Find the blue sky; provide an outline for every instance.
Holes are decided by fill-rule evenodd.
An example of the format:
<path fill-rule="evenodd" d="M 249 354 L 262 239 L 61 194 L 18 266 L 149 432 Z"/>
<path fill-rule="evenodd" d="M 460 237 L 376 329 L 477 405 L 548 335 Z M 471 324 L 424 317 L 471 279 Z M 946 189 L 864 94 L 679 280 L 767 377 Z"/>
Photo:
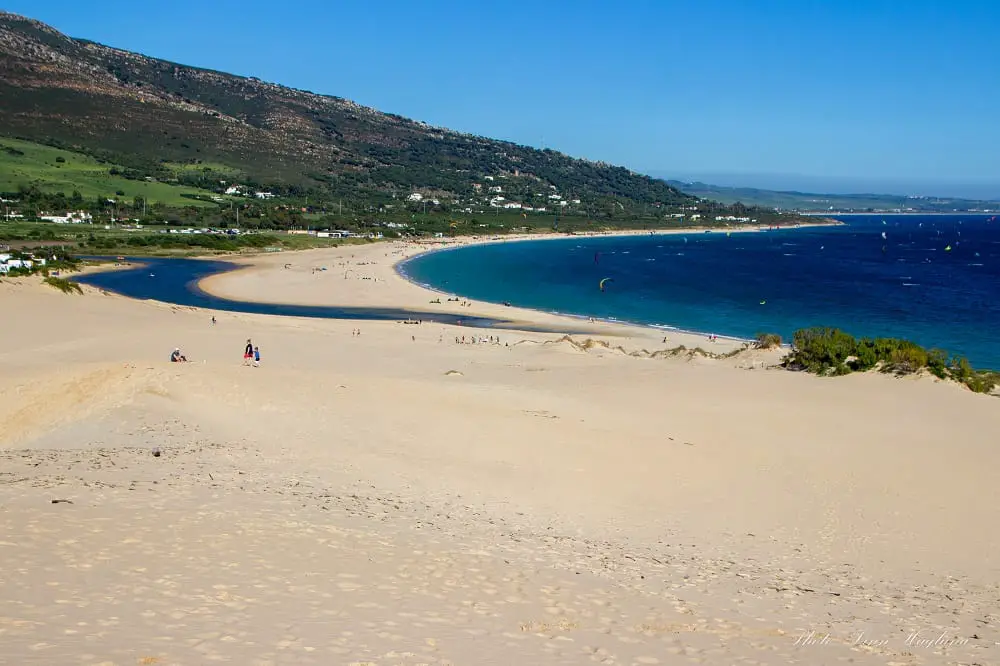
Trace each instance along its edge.
<path fill-rule="evenodd" d="M 68 34 L 179 62 L 241 74 L 349 99 L 437 125 L 616 163 L 660 176 L 738 181 L 771 187 L 795 187 L 804 182 L 837 189 L 908 189 L 922 193 L 1000 195 L 1000 1 L 942 0 L 679 0 L 504 2 L 339 2 L 334 0 L 234 1 L 6 0 L 2 8 L 45 21 Z"/>

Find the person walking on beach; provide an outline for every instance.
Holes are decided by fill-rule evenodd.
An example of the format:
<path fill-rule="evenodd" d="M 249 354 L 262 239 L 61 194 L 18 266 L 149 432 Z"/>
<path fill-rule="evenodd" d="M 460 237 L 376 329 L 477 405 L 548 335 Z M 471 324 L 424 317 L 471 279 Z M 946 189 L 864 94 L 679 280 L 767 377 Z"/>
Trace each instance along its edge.
<path fill-rule="evenodd" d="M 260 367 L 260 356 L 259 347 L 255 346 L 253 350 L 253 367 Z"/>
<path fill-rule="evenodd" d="M 211 322 L 213 326 L 216 325 L 216 317 L 213 315 L 211 319 Z"/>
<path fill-rule="evenodd" d="M 247 339 L 246 345 L 244 353 L 244 365 L 249 366 L 252 358 L 253 358 L 253 352 L 254 348 L 251 339 Z"/>

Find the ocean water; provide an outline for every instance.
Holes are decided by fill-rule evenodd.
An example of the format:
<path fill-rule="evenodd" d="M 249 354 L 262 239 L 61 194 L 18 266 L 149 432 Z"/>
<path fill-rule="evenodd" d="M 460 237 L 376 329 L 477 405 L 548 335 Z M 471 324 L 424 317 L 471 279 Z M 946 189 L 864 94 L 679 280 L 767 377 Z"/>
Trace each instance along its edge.
<path fill-rule="evenodd" d="M 842 218 L 846 225 L 747 233 L 694 233 L 672 236 L 588 237 L 492 244 L 429 253 L 405 262 L 399 270 L 413 281 L 455 295 L 555 312 L 740 337 L 751 337 L 760 332 L 777 332 L 788 340 L 796 329 L 811 326 L 834 326 L 858 336 L 901 337 L 966 356 L 975 367 L 1000 369 L 1000 348 L 995 337 L 1000 333 L 1000 223 L 987 216 L 851 216 Z"/>

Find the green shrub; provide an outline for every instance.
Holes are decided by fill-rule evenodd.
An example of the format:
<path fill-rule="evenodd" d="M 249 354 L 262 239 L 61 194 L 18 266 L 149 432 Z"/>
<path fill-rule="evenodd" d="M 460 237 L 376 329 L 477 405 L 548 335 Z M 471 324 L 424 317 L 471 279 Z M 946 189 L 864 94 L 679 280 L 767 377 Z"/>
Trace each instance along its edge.
<path fill-rule="evenodd" d="M 781 346 L 782 342 L 782 338 L 779 334 L 771 333 L 757 333 L 755 339 L 757 347 L 761 349 L 768 349 Z"/>
<path fill-rule="evenodd" d="M 819 374 L 830 374 L 839 375 L 848 373 L 852 370 L 847 364 L 848 359 L 856 355 L 857 342 L 854 337 L 838 329 L 823 327 L 815 327 L 796 331 L 793 336 L 793 351 L 786 360 L 786 365 L 797 367 Z"/>
<path fill-rule="evenodd" d="M 937 377 L 942 379 L 947 378 L 948 374 L 947 361 L 948 357 L 947 352 L 939 349 L 931 349 L 928 353 L 928 370 Z"/>
<path fill-rule="evenodd" d="M 79 284 L 64 278 L 49 276 L 44 279 L 45 283 L 53 287 L 58 289 L 64 293 L 74 293 L 82 294 L 82 290 Z"/>
<path fill-rule="evenodd" d="M 976 393 L 991 393 L 1000 383 L 1000 373 L 976 371 L 963 356 L 948 358 L 947 353 L 939 349 L 928 350 L 908 340 L 893 338 L 864 338 L 857 340 L 845 332 L 831 328 L 810 328 L 796 331 L 793 337 L 793 350 L 782 363 L 787 367 L 804 370 L 822 375 L 841 375 L 856 371 L 865 371 L 877 368 L 883 372 L 910 374 L 926 370 L 941 379 L 950 379 L 963 384 Z"/>
<path fill-rule="evenodd" d="M 909 341 L 893 339 L 886 350 L 887 356 L 879 359 L 883 362 L 883 372 L 894 372 L 898 374 L 908 374 L 917 372 L 929 366 L 928 352 L 918 345 Z"/>
<path fill-rule="evenodd" d="M 864 372 L 872 369 L 878 364 L 879 358 L 876 346 L 876 340 L 869 338 L 861 338 L 856 345 L 853 357 L 848 363 L 851 370 Z"/>

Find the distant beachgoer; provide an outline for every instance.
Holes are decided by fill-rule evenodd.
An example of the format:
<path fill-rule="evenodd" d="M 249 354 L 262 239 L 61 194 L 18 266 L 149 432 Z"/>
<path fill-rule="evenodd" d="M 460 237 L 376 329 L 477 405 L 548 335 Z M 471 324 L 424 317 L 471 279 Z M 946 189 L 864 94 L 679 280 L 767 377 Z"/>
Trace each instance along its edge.
<path fill-rule="evenodd" d="M 411 340 L 415 342 L 415 336 L 411 336 Z"/>
<path fill-rule="evenodd" d="M 244 353 L 244 365 L 249 365 L 253 357 L 253 345 L 251 339 L 247 339 L 246 345 Z"/>
<path fill-rule="evenodd" d="M 211 319 L 211 321 L 213 326 L 216 325 L 216 317 L 213 315 Z"/>
<path fill-rule="evenodd" d="M 259 367 L 260 363 L 260 356 L 259 347 L 255 346 L 253 352 L 253 367 Z"/>
<path fill-rule="evenodd" d="M 180 348 L 175 348 L 171 354 L 170 359 L 171 362 L 187 362 L 186 356 L 182 355 Z"/>

